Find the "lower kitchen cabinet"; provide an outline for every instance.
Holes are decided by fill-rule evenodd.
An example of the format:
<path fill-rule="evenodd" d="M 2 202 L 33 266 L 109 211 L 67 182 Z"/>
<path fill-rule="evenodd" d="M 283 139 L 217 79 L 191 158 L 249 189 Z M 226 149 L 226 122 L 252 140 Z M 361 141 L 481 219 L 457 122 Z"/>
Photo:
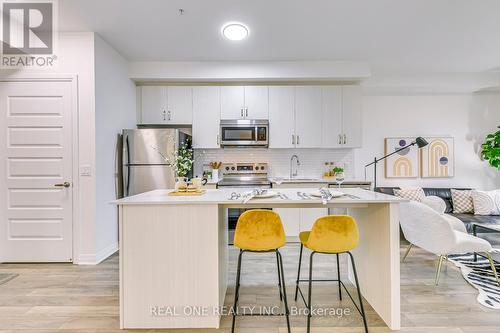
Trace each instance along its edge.
<path fill-rule="evenodd" d="M 303 231 L 310 231 L 314 223 L 318 218 L 323 216 L 328 215 L 328 208 L 275 208 L 274 211 L 280 215 L 284 228 L 287 240 L 298 240 L 299 233 Z"/>

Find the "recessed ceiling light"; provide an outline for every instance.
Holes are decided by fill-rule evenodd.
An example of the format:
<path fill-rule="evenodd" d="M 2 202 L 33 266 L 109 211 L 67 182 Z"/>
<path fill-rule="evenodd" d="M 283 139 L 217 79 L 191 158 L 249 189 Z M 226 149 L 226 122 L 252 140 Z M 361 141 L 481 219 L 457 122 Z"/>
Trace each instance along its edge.
<path fill-rule="evenodd" d="M 249 31 L 248 27 L 241 23 L 235 22 L 225 24 L 222 28 L 222 34 L 228 39 L 232 41 L 239 41 L 244 39 L 249 36 Z"/>

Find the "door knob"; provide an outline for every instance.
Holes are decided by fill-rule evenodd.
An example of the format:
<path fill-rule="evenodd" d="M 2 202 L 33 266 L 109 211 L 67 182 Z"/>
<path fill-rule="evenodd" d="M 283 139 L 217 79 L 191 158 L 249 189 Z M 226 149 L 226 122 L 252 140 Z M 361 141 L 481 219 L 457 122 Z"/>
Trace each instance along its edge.
<path fill-rule="evenodd" d="M 71 186 L 71 183 L 67 182 L 63 182 L 65 183 L 54 184 L 54 187 L 63 187 L 67 188 Z"/>

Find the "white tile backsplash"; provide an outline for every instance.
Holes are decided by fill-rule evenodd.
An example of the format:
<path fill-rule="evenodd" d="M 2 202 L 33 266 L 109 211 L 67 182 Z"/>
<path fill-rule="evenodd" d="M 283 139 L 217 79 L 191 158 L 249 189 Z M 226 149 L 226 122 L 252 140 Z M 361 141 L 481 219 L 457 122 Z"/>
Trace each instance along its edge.
<path fill-rule="evenodd" d="M 202 175 L 202 165 L 214 161 L 220 161 L 224 163 L 237 162 L 260 162 L 269 164 L 269 173 L 271 177 L 289 177 L 290 159 L 294 153 L 299 157 L 300 163 L 298 177 L 313 177 L 317 178 L 322 176 L 325 168 L 324 163 L 331 162 L 344 167 L 346 174 L 346 179 L 354 180 L 354 151 L 351 149 L 274 149 L 252 148 L 228 148 L 224 149 L 196 149 L 194 153 L 195 163 L 194 169 L 195 175 Z"/>

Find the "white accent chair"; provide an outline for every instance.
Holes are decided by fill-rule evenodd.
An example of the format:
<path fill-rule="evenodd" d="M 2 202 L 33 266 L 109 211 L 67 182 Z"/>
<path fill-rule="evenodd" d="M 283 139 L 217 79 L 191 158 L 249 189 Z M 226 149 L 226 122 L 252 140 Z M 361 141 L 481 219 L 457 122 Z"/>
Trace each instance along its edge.
<path fill-rule="evenodd" d="M 400 204 L 400 222 L 403 233 L 405 237 L 410 243 L 402 261 L 404 262 L 412 246 L 414 245 L 439 256 L 439 260 L 434 284 L 438 285 L 440 272 L 443 261 L 451 254 L 459 254 L 475 252 L 484 252 L 489 261 L 497 282 L 500 286 L 500 281 L 492 258 L 489 253 L 492 249 L 491 244 L 487 241 L 464 232 L 466 227 L 460 226 L 453 221 L 454 217 L 445 214 L 441 214 L 426 204 L 414 201 L 406 202 Z"/>

